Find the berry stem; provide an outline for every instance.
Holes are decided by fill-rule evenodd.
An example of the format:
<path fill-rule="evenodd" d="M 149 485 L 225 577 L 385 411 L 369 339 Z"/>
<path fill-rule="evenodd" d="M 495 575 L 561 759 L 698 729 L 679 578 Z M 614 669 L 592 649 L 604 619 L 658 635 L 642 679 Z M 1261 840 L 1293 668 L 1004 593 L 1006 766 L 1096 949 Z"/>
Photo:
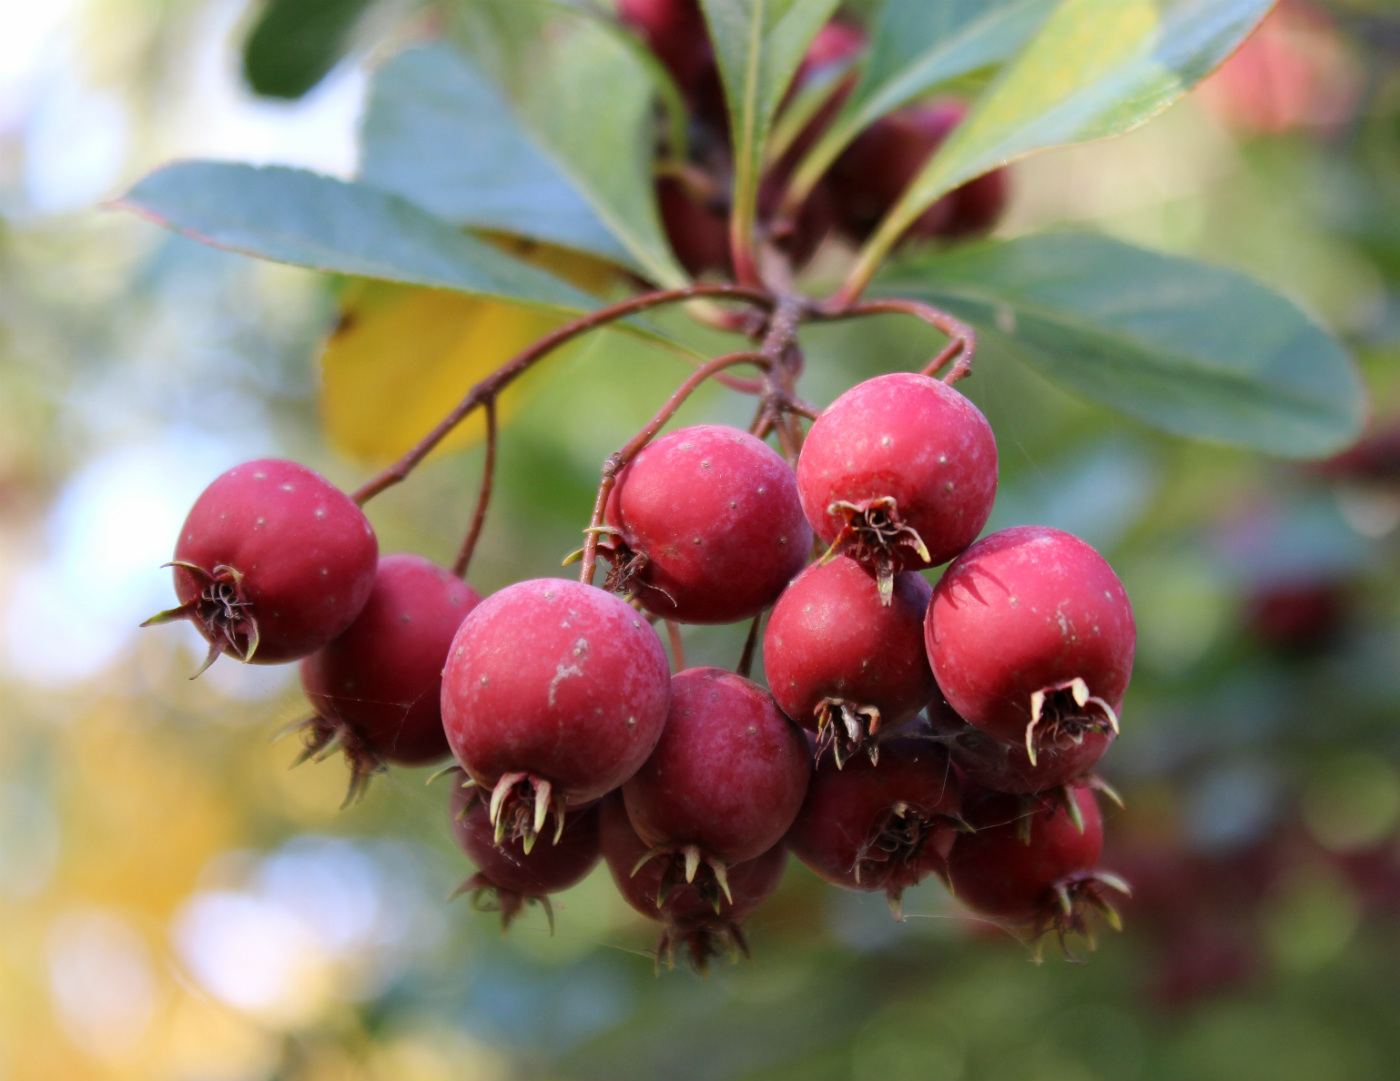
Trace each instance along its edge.
<path fill-rule="evenodd" d="M 969 374 L 977 345 L 976 332 L 969 326 L 948 313 L 922 302 L 912 300 L 888 299 L 845 304 L 839 293 L 829 305 L 818 310 L 817 317 L 824 320 L 837 320 L 881 314 L 905 314 L 919 319 L 934 327 L 950 339 L 949 343 L 921 370 L 921 374 L 931 376 L 951 361 L 956 361 L 943 380 L 949 386 Z"/>
<path fill-rule="evenodd" d="M 738 675 L 746 679 L 750 677 L 759 637 L 759 631 L 762 619 L 762 612 L 752 620 L 739 662 L 735 670 Z"/>
<path fill-rule="evenodd" d="M 670 644 L 675 671 L 679 672 L 685 669 L 684 649 L 679 624 L 668 618 L 665 623 Z"/>
<path fill-rule="evenodd" d="M 490 397 L 484 403 L 486 430 L 486 444 L 482 478 L 475 510 L 470 528 L 452 568 L 453 572 L 457 577 L 465 579 L 475 548 L 483 528 L 492 491 L 497 451 L 497 415 L 496 398 Z"/>
<path fill-rule="evenodd" d="M 748 351 L 732 353 L 713 359 L 699 368 L 686 379 L 642 430 L 604 462 L 598 492 L 585 541 L 579 581 L 584 584 L 592 584 L 596 564 L 599 538 L 603 530 L 603 519 L 608 497 L 618 474 L 662 428 L 695 390 L 707 379 L 726 368 L 741 364 L 753 364 L 766 369 L 773 363 L 765 353 Z"/>
<path fill-rule="evenodd" d="M 414 447 L 400 459 L 354 492 L 352 498 L 356 504 L 363 505 L 375 496 L 403 480 L 469 415 L 488 400 L 494 400 L 504 388 L 539 360 L 571 340 L 620 319 L 652 308 L 699 298 L 733 299 L 771 309 L 778 302 L 761 288 L 717 283 L 692 285 L 680 288 L 640 294 L 581 316 L 539 339 L 475 385 L 450 413 Z"/>

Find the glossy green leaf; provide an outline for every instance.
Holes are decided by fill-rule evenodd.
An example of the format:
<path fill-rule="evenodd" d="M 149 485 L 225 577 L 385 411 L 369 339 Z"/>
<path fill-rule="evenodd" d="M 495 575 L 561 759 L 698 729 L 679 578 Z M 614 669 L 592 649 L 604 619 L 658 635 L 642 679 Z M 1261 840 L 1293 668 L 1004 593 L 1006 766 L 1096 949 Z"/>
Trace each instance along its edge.
<path fill-rule="evenodd" d="M 460 52 L 441 44 L 407 50 L 384 65 L 375 76 L 362 125 L 360 180 L 397 194 L 449 222 L 509 233 L 585 252 L 637 268 L 636 262 L 584 198 L 518 122 L 506 97 Z"/>
<path fill-rule="evenodd" d="M 764 158 L 763 149 L 775 114 L 809 44 L 836 8 L 836 0 L 701 0 L 714 46 L 727 101 L 735 163 L 734 200 L 734 227 L 743 238 L 751 237 L 756 216 L 759 181 Z"/>
<path fill-rule="evenodd" d="M 262 10 L 243 46 L 243 72 L 249 85 L 257 94 L 294 100 L 308 93 L 339 61 L 348 49 L 353 28 L 374 0 L 269 0 Z"/>
<path fill-rule="evenodd" d="M 1165 109 L 1228 57 L 1271 8 L 1275 0 L 1063 0 L 1030 45 L 1004 72 L 924 169 L 869 242 L 850 280 L 855 289 L 866 281 L 907 227 L 942 195 L 970 179 L 1035 151 L 1093 140 L 1130 130 Z"/>
<path fill-rule="evenodd" d="M 491 71 L 507 94 L 534 142 L 587 202 L 596 216 L 650 278 L 665 286 L 683 285 L 689 278 L 675 261 L 661 225 L 654 193 L 653 81 L 645 66 L 616 32 L 595 19 L 542 0 L 463 0 L 453 32 L 482 70 Z"/>
<path fill-rule="evenodd" d="M 854 137 L 870 123 L 955 78 L 1003 61 L 1020 49 L 1051 12 L 1058 0 L 943 0 L 937 4 L 923 0 L 884 0 L 877 10 L 871 33 L 869 53 L 855 88 L 825 136 L 801 166 L 792 184 L 798 198 L 805 196 Z"/>
<path fill-rule="evenodd" d="M 1355 366 L 1343 348 L 1288 299 L 1237 272 L 1138 249 L 1098 235 L 1053 234 L 973 248 L 921 264 L 896 268 L 876 283 L 881 294 L 916 296 L 968 320 L 977 328 L 984 351 L 1011 353 L 1067 389 L 1172 433 L 1253 448 L 1288 458 L 1320 457 L 1344 447 L 1360 433 L 1366 401 Z"/>
<path fill-rule="evenodd" d="M 589 296 L 547 273 L 527 265 L 400 198 L 364 184 L 342 181 L 299 169 L 194 160 L 168 165 L 145 177 L 115 202 L 175 231 L 215 246 L 273 261 L 344 274 L 447 289 L 559 310 L 584 311 L 597 306 Z"/>

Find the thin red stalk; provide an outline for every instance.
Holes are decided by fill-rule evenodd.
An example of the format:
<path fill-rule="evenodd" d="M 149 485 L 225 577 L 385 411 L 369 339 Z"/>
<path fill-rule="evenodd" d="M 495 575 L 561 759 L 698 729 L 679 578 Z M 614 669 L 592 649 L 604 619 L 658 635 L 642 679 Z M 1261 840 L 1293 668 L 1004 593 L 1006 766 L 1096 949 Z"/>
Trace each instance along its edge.
<path fill-rule="evenodd" d="M 673 661 L 677 672 L 685 670 L 684 650 L 679 626 L 675 621 L 667 619 L 665 622 L 672 653 Z"/>
<path fill-rule="evenodd" d="M 766 367 L 771 364 L 770 358 L 759 352 L 737 352 L 715 358 L 698 369 L 682 383 L 663 406 L 636 436 L 606 460 L 585 541 L 580 580 L 583 584 L 591 584 L 596 566 L 598 542 L 608 496 L 618 474 L 671 418 L 684 402 L 704 381 L 725 368 L 745 363 Z"/>
<path fill-rule="evenodd" d="M 412 449 L 399 460 L 357 490 L 351 497 L 360 505 L 404 479 L 468 415 L 487 400 L 495 398 L 503 388 L 543 357 L 574 338 L 621 318 L 663 305 L 699 298 L 734 299 L 770 308 L 775 305 L 775 299 L 762 289 L 724 284 L 697 284 L 682 288 L 641 294 L 579 317 L 539 339 L 475 385 L 450 413 Z"/>
<path fill-rule="evenodd" d="M 737 674 L 746 679 L 750 677 L 758 640 L 758 633 L 762 617 L 762 612 L 752 620 L 736 671 Z"/>
<path fill-rule="evenodd" d="M 495 398 L 488 398 L 484 403 L 486 431 L 486 444 L 482 478 L 475 510 L 470 528 L 453 566 L 453 574 L 464 579 L 483 528 L 492 491 L 497 452 L 497 410 Z"/>
<path fill-rule="evenodd" d="M 846 306 L 828 306 L 817 310 L 815 318 L 830 321 L 880 314 L 906 314 L 922 320 L 949 337 L 950 341 L 922 370 L 922 374 L 931 375 L 956 357 L 956 362 L 944 378 L 944 383 L 953 384 L 968 374 L 976 351 L 976 333 L 971 327 L 949 314 L 920 301 L 891 299 L 870 301 Z"/>

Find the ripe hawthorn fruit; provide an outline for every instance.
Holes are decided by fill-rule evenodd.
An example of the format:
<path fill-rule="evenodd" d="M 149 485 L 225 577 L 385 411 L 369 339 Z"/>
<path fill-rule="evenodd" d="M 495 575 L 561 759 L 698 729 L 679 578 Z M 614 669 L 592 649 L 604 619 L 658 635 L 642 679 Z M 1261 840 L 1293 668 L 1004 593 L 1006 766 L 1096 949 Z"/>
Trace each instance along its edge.
<path fill-rule="evenodd" d="M 862 749 L 878 761 L 881 739 L 917 715 L 938 692 L 923 641 L 923 622 L 932 589 L 918 573 L 895 575 L 889 604 L 882 603 L 875 574 L 843 555 L 828 562 L 807 567 L 782 593 L 767 622 L 763 645 L 764 669 L 774 698 L 787 715 L 817 734 L 817 758 L 830 747 L 838 769 Z"/>
<path fill-rule="evenodd" d="M 413 766 L 434 761 L 449 754 L 440 708 L 442 671 L 453 638 L 464 617 L 482 600 L 475 590 L 443 568 L 413 553 L 381 557 L 373 589 L 361 613 L 344 633 L 301 662 L 301 683 L 316 713 L 303 729 L 306 746 L 302 758 L 324 754 L 334 741 L 342 747 L 353 773 L 346 802 L 360 796 L 371 775 L 389 762 Z"/>
<path fill-rule="evenodd" d="M 824 880 L 848 889 L 870 892 L 885 892 L 895 916 L 900 919 L 902 893 L 932 873 L 943 874 L 946 859 L 960 824 L 961 787 L 945 750 L 932 741 L 902 737 L 885 742 L 878 764 L 858 758 L 839 770 L 830 760 L 818 763 L 801 809 L 786 837 L 794 855 Z"/>
<path fill-rule="evenodd" d="M 344 631 L 362 610 L 374 586 L 378 551 L 374 532 L 362 511 L 348 496 L 311 469 L 294 462 L 264 458 L 238 465 L 216 478 L 197 499 L 181 529 L 172 562 L 179 606 L 150 618 L 144 626 L 188 618 L 210 644 L 201 672 L 225 651 L 248 663 L 272 664 L 298 660 L 318 650 Z"/>
<path fill-rule="evenodd" d="M 784 836 L 800 808 L 812 770 L 812 755 L 801 730 L 785 717 L 764 689 L 742 677 L 717 668 L 690 668 L 672 678 L 671 703 L 663 733 L 650 757 L 622 789 L 629 820 L 656 860 L 672 865 L 661 873 L 698 886 L 710 899 L 733 894 L 727 882 L 727 868 L 762 855 Z"/>
<path fill-rule="evenodd" d="M 632 826 L 620 794 L 607 797 L 601 804 L 601 850 L 620 894 L 639 913 L 665 925 L 656 952 L 657 963 L 673 967 L 675 950 L 678 945 L 685 947 L 695 968 L 704 973 L 711 958 L 720 954 L 751 956 L 740 924 L 776 890 L 786 865 L 787 851 L 781 841 L 755 858 L 729 866 L 727 897 L 702 889 L 701 884 L 678 881 L 669 863 L 651 858 L 651 851 Z"/>
<path fill-rule="evenodd" d="M 966 106 L 957 100 L 944 100 L 906 107 L 879 120 L 867 127 L 835 161 L 829 177 L 839 209 L 837 228 L 857 244 L 867 239 L 924 167 L 931 156 L 966 115 Z M 944 196 L 921 214 L 903 235 L 902 242 L 935 238 L 960 239 L 991 231 L 1004 212 L 1010 192 L 1006 169 L 998 169 L 974 179 Z"/>
<path fill-rule="evenodd" d="M 549 895 L 562 891 L 582 881 L 600 857 L 599 804 L 595 803 L 571 816 L 555 844 L 534 846 L 527 852 L 521 839 L 507 839 L 498 845 L 485 800 L 475 786 L 457 784 L 451 793 L 450 812 L 455 841 L 478 868 L 453 894 L 470 893 L 473 907 L 479 911 L 499 911 L 505 930 L 529 902 L 541 905 L 553 933 L 554 917 Z"/>
<path fill-rule="evenodd" d="M 939 565 L 959 554 L 974 541 L 990 514 L 997 486 L 997 449 L 991 427 L 974 404 L 942 381 L 913 373 L 891 373 L 862 382 L 837 398 L 813 423 L 798 459 L 797 478 L 801 502 L 809 522 L 833 553 L 844 554 L 877 572 L 881 595 L 888 604 L 896 573 Z"/>
<path fill-rule="evenodd" d="M 463 622 L 452 642 L 443 676 L 442 711 L 447 739 L 458 761 L 477 784 L 491 793 L 488 810 L 498 838 L 521 839 L 527 851 L 553 813 L 556 841 L 564 827 L 567 810 L 590 803 L 622 784 L 646 761 L 661 734 L 670 697 L 669 663 L 657 634 L 631 606 L 600 589 L 569 580 L 541 579 L 518 582 L 485 599 Z"/>
<path fill-rule="evenodd" d="M 1102 822 L 1092 791 L 1085 786 L 1071 790 L 1079 815 L 1072 815 L 1063 802 L 977 790 L 970 791 L 964 796 L 963 815 L 973 831 L 957 835 L 948 858 L 948 881 L 952 894 L 978 913 L 1028 927 L 1034 939 L 1052 928 L 1062 938 L 1069 932 L 1088 934 L 1087 910 L 1100 910 L 1116 927 L 1117 915 L 1104 896 L 1107 888 L 1127 894 L 1129 888 L 1117 876 L 1095 869 L 1102 850 Z"/>
<path fill-rule="evenodd" d="M 714 53 L 699 0 L 618 0 L 617 11 L 623 22 L 632 27 L 667 69 L 683 91 L 691 93 L 715 66 Z"/>
<path fill-rule="evenodd" d="M 645 447 L 619 474 L 606 504 L 606 531 L 599 548 L 613 562 L 606 588 L 635 593 L 645 608 L 659 615 L 687 623 L 728 623 L 752 617 L 773 603 L 806 562 L 813 539 L 799 503 L 793 471 L 775 451 L 748 433 L 724 425 L 700 425 L 672 432 Z"/>
<path fill-rule="evenodd" d="M 978 541 L 949 567 L 935 588 L 925 624 L 926 645 L 936 679 L 950 707 L 967 722 L 1002 742 L 1022 744 L 1032 766 L 1043 749 L 1077 747 L 1093 729 L 1118 731 L 1118 712 L 1131 675 L 1136 629 L 1127 595 L 1112 568 L 1090 545 L 1068 533 L 1044 526 L 1023 526 L 1005 530 Z"/>
<path fill-rule="evenodd" d="M 1042 745 L 1033 764 L 1023 744 L 1009 744 L 992 737 L 958 717 L 938 693 L 928 711 L 933 734 L 948 748 L 952 758 L 971 782 L 981 788 L 1004 793 L 1027 794 L 1043 793 L 1089 779 L 1091 772 L 1115 738 L 1111 729 L 1091 727 L 1084 730 L 1078 742 L 1067 741 Z M 1092 786 L 1106 789 L 1102 781 L 1094 779 Z"/>

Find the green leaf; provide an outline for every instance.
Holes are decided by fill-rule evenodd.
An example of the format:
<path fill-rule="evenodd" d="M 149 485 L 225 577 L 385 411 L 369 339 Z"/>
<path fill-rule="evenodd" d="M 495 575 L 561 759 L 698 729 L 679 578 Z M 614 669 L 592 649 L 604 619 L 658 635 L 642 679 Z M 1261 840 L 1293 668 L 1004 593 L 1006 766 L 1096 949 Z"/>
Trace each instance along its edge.
<path fill-rule="evenodd" d="M 270 0 L 262 10 L 243 46 L 243 73 L 250 87 L 260 95 L 289 99 L 299 98 L 315 86 L 346 53 L 354 27 L 374 0 Z"/>
<path fill-rule="evenodd" d="M 955 78 L 1001 62 L 1019 50 L 1050 13 L 1058 0 L 943 0 L 938 4 L 922 0 L 886 0 L 878 9 L 871 35 L 869 54 L 853 92 L 824 137 L 795 175 L 792 186 L 794 201 L 802 200 L 848 144 L 870 123 Z"/>
<path fill-rule="evenodd" d="M 465 0 L 457 12 L 454 34 L 482 69 L 492 71 L 514 105 L 524 126 L 558 171 L 577 189 L 599 219 L 648 276 L 663 286 L 679 286 L 690 280 L 673 257 L 659 219 L 654 190 L 653 81 L 645 66 L 615 31 L 594 19 L 541 0 Z"/>
<path fill-rule="evenodd" d="M 480 296 L 510 300 L 530 306 L 580 312 L 597 306 L 589 296 L 547 273 L 523 263 L 400 198 L 364 184 L 342 181 L 303 170 L 195 160 L 166 166 L 144 178 L 115 202 L 175 231 L 215 246 L 273 261 L 344 274 L 449 289 Z"/>
<path fill-rule="evenodd" d="M 1168 107 L 1231 54 L 1274 4 L 1274 0 L 1064 0 L 1021 56 L 1010 64 L 920 174 L 868 243 L 852 273 L 846 293 L 858 292 L 909 225 L 941 196 L 978 175 L 1039 150 L 1085 142 L 1130 130 Z"/>
<path fill-rule="evenodd" d="M 836 8 L 836 0 L 701 0 L 715 49 L 728 106 L 735 165 L 733 227 L 745 251 L 751 243 L 764 156 L 763 149 L 776 112 L 811 41 Z"/>
<path fill-rule="evenodd" d="M 572 184 L 519 124 L 508 101 L 461 53 L 443 44 L 407 50 L 384 65 L 374 78 L 362 128 L 360 180 L 401 196 L 446 221 L 478 228 L 501 231 L 585 252 L 638 269 L 637 263 Z"/>
<path fill-rule="evenodd" d="M 1291 458 L 1321 457 L 1344 447 L 1360 433 L 1366 398 L 1353 363 L 1340 345 L 1283 296 L 1236 272 L 1143 250 L 1095 235 L 1054 234 L 979 246 L 924 263 L 896 268 L 876 282 L 880 294 L 918 297 L 973 323 L 983 346 L 1019 357 L 1055 383 L 1168 432 L 1251 448 Z"/>

